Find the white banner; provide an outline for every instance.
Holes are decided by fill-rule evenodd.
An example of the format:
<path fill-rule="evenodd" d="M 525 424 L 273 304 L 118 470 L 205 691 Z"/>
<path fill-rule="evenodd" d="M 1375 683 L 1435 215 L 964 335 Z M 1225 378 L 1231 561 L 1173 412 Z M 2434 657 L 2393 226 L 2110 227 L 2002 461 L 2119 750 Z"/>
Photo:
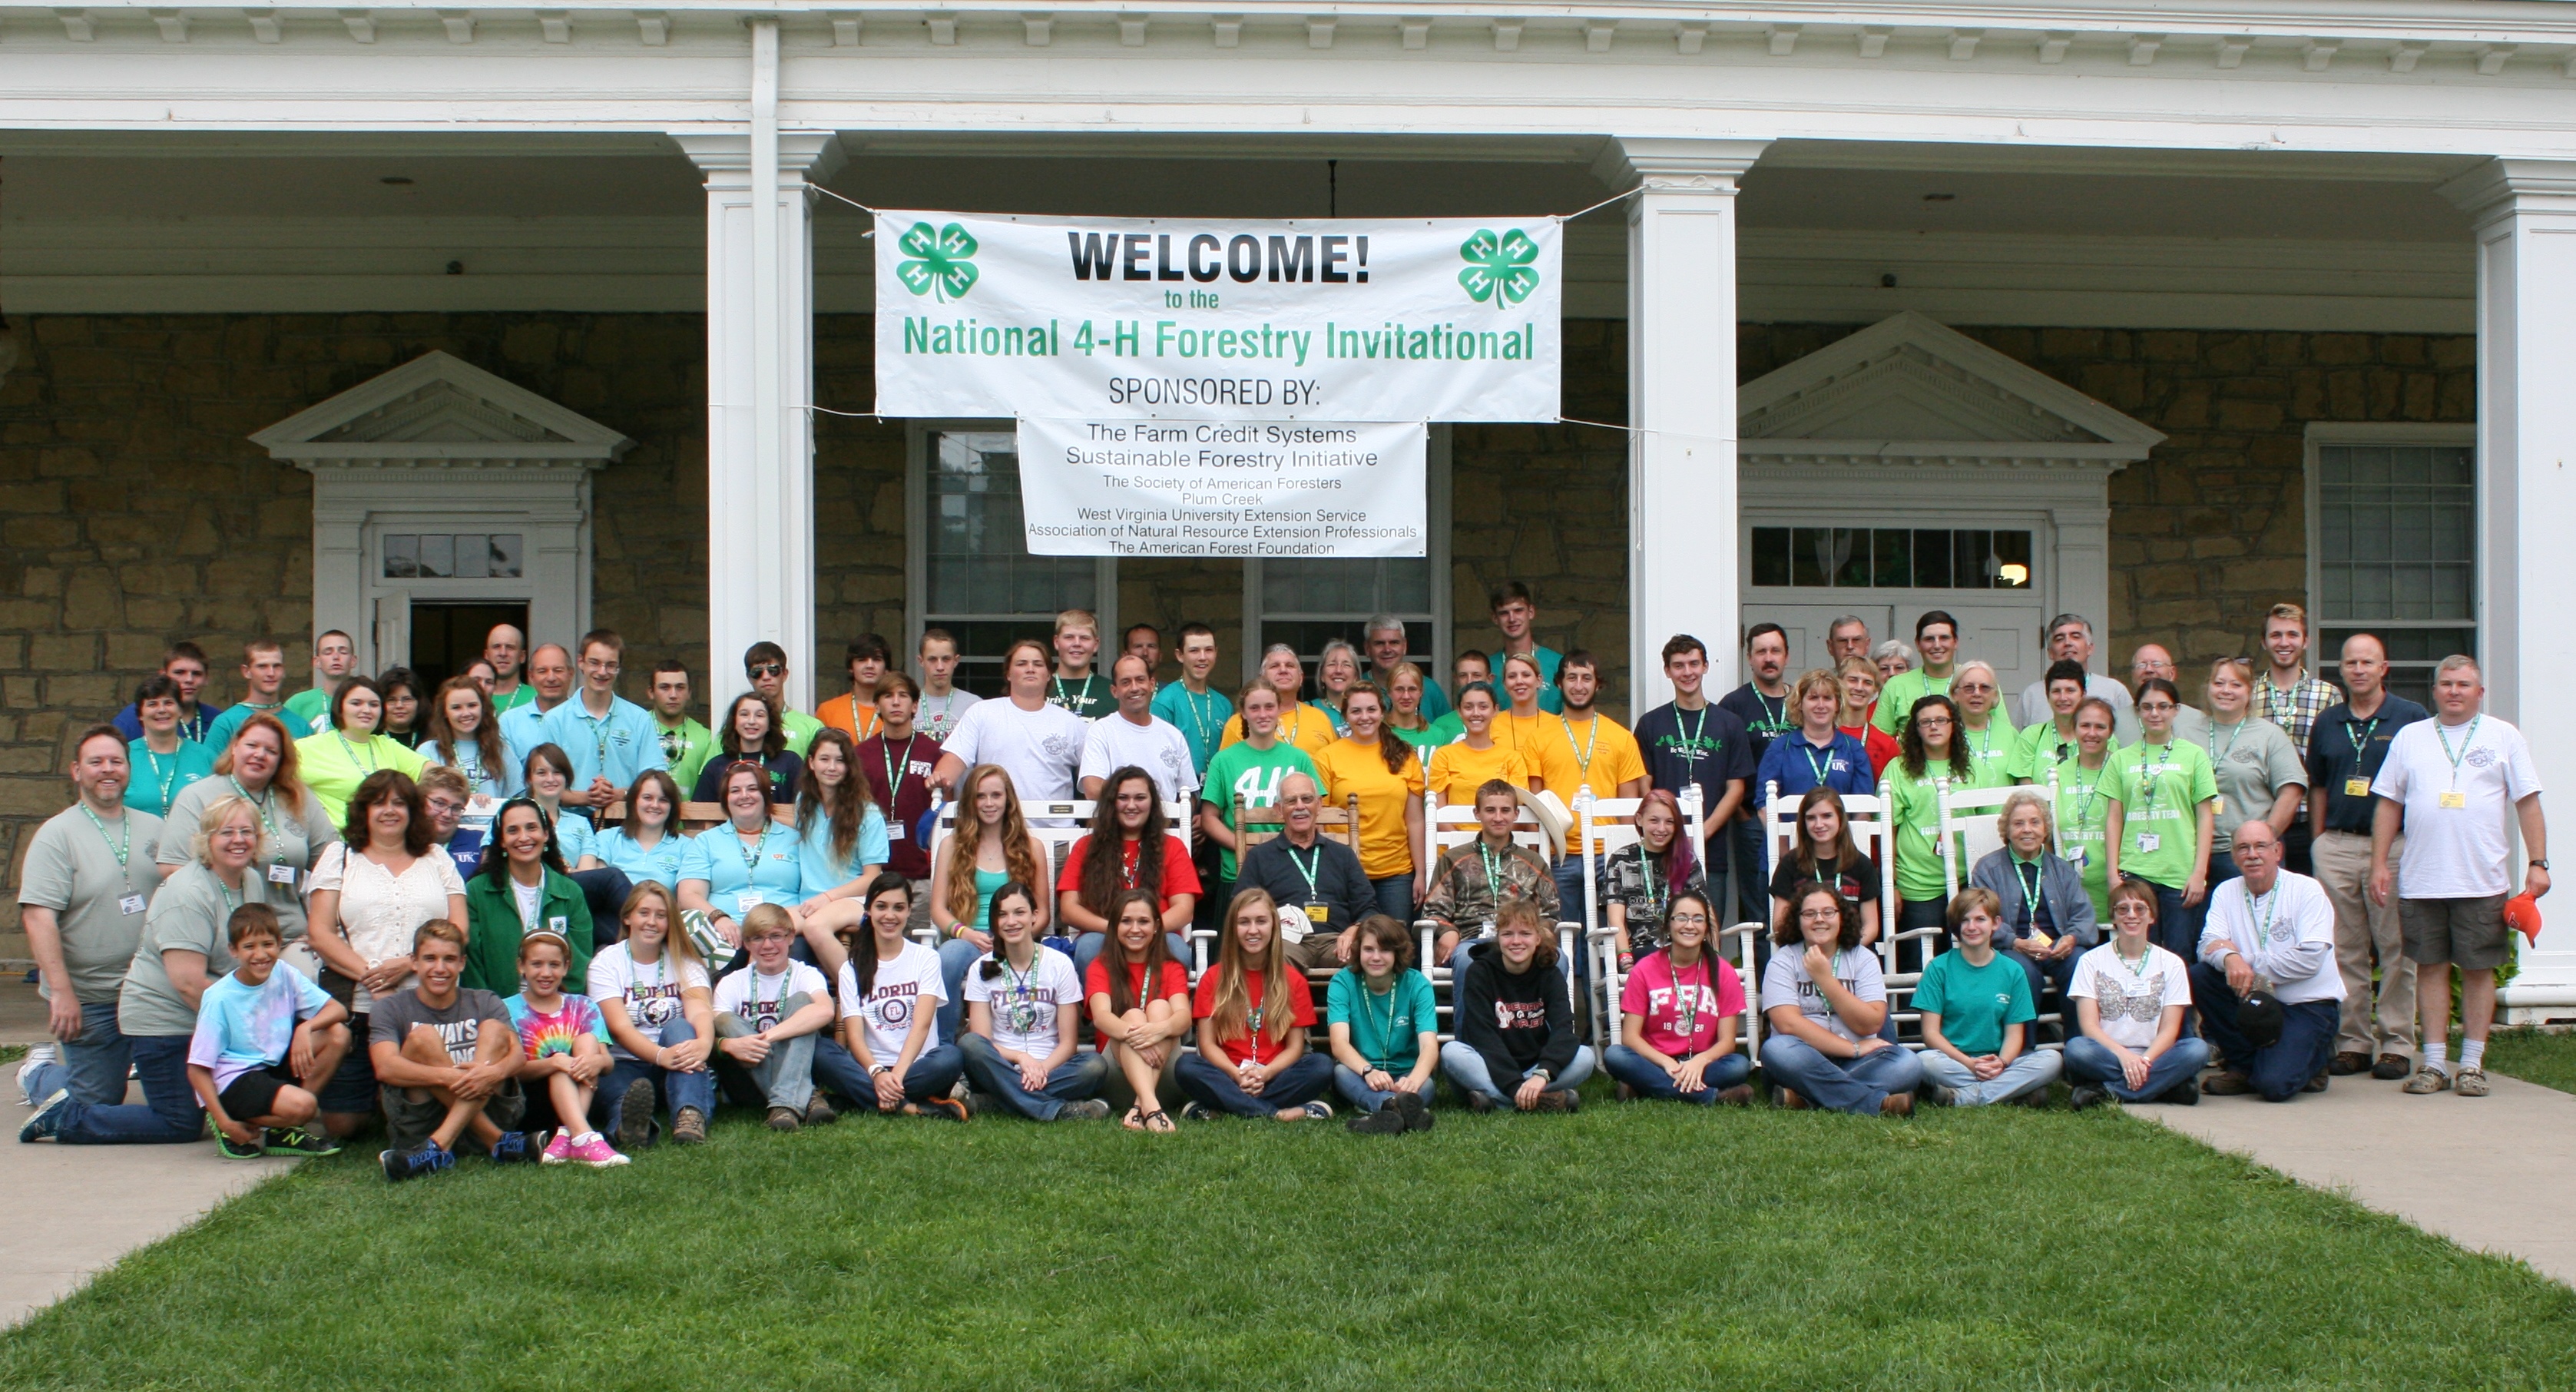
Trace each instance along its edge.
<path fill-rule="evenodd" d="M 1027 550 L 1039 555 L 1298 557 L 1419 557 L 1427 553 L 1427 431 L 1423 423 L 1199 422 L 1127 418 L 1085 420 L 1021 420 L 1018 429 L 1019 470 Z"/>
<path fill-rule="evenodd" d="M 1380 421 L 1556 421 L 1560 407 L 1561 225 L 1556 219 L 1205 221 L 980 216 L 928 211 L 882 211 L 876 223 L 876 410 L 885 416 Z"/>

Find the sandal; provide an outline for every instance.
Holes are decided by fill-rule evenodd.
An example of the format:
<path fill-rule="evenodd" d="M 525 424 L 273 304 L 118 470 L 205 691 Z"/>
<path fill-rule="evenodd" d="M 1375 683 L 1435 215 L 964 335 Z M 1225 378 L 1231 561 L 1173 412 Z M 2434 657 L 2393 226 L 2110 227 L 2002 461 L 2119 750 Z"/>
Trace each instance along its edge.
<path fill-rule="evenodd" d="M 1122 1119 L 1122 1126 L 1126 1129 L 1133 1131 L 1140 1131 L 1144 1129 L 1141 1117 L 1141 1109 L 1136 1106 L 1131 1106 Z"/>
<path fill-rule="evenodd" d="M 1165 1111 L 1159 1108 L 1142 1116 L 1142 1129 L 1149 1132 L 1168 1133 L 1176 1131 L 1176 1125 Z"/>

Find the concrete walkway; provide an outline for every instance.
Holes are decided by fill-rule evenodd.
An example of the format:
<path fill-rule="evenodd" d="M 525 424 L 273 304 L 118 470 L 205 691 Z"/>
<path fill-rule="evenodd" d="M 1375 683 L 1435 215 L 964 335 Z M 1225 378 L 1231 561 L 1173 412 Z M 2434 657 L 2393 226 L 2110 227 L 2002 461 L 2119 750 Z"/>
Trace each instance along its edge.
<path fill-rule="evenodd" d="M 2402 1095 L 2399 1084 L 2360 1076 L 2333 1079 L 2328 1091 L 2276 1105 L 2245 1097 L 2204 1097 L 2197 1107 L 2142 1106 L 2130 1111 L 2226 1151 L 2240 1153 L 2311 1186 L 2344 1192 L 2359 1204 L 2396 1215 L 2470 1249 L 2522 1258 L 2553 1279 L 2576 1286 L 2576 1210 L 2566 1202 L 2566 1177 L 2576 1162 L 2576 1096 L 2490 1072 L 2494 1091 L 2487 1098 L 2463 1099 L 2447 1092 L 2423 1097 Z"/>

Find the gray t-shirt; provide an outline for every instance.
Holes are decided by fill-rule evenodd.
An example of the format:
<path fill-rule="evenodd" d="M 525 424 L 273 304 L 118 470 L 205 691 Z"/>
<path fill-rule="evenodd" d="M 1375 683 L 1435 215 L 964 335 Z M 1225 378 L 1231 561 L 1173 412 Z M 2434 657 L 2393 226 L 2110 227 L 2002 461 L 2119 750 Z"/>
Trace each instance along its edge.
<path fill-rule="evenodd" d="M 416 988 L 373 1000 L 369 1042 L 401 1045 L 415 1027 L 426 1024 L 437 1031 L 454 1065 L 463 1066 L 472 1063 L 476 1055 L 479 1032 L 485 1022 L 495 1022 L 497 1029 L 512 1030 L 508 1009 L 494 992 L 477 988 L 459 988 L 453 1001 L 443 1010 L 424 1005 Z"/>
<path fill-rule="evenodd" d="M 2286 786 L 2307 784 L 2306 767 L 2288 733 L 2266 718 L 2250 716 L 2238 726 L 2213 725 L 2199 741 L 2210 754 L 2215 780 L 2221 799 L 2212 844 L 2212 855 L 2229 852 L 2235 829 L 2250 820 L 2268 816 L 2275 798 Z"/>
<path fill-rule="evenodd" d="M 18 898 L 19 905 L 49 908 L 57 914 L 64 959 L 76 999 L 84 1005 L 115 1003 L 142 933 L 149 903 L 161 884 L 154 862 L 163 821 L 155 816 L 128 808 L 121 824 L 104 822 L 104 834 L 84 804 L 76 804 L 42 824 L 28 848 Z M 127 856 L 121 867 L 117 855 L 121 847 Z"/>
<path fill-rule="evenodd" d="M 308 931 L 303 895 L 309 887 L 305 877 L 324 846 L 341 841 L 340 831 L 332 825 L 316 797 L 307 792 L 299 814 L 290 810 L 273 786 L 253 801 L 265 812 L 263 827 L 269 838 L 268 856 L 256 866 L 264 881 L 273 886 L 268 901 L 278 914 L 284 942 L 303 941 Z M 238 789 L 229 775 L 201 779 L 176 795 L 165 818 L 169 830 L 156 857 L 163 867 L 188 864 L 192 841 L 206 808 L 220 798 L 237 795 Z M 297 873 L 293 885 L 275 881 L 271 866 L 284 866 Z"/>
<path fill-rule="evenodd" d="M 130 1036 L 179 1036 L 193 1033 L 197 1012 L 174 988 L 160 955 L 167 950 L 194 951 L 207 957 L 206 977 L 210 981 L 234 969 L 235 961 L 229 950 L 227 925 L 233 908 L 242 903 L 267 903 L 256 863 L 245 871 L 243 893 L 230 897 L 213 871 L 201 863 L 189 863 L 173 874 L 155 895 L 119 998 L 119 1030 Z"/>

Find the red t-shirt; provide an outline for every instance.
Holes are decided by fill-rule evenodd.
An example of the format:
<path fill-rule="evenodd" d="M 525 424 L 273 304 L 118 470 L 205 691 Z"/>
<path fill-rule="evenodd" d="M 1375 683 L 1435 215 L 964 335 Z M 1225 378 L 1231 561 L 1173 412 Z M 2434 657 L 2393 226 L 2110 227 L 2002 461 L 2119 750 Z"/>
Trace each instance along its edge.
<path fill-rule="evenodd" d="M 1158 911 L 1168 907 L 1173 897 L 1179 894 L 1199 895 L 1202 888 L 1186 844 L 1178 838 L 1166 835 L 1163 853 L 1160 884 L 1157 888 Z M 1076 842 L 1067 857 L 1057 885 L 1059 892 L 1080 892 L 1089 850 L 1097 836 L 1087 836 Z M 1137 886 L 1138 864 L 1141 842 L 1122 838 L 1119 843 L 1122 851 L 1121 889 Z"/>
<path fill-rule="evenodd" d="M 1186 967 L 1167 958 L 1164 962 L 1158 989 L 1148 993 L 1145 988 L 1145 963 L 1132 963 L 1127 967 L 1131 997 L 1139 1001 L 1188 997 L 1189 989 Z M 1105 958 L 1095 958 L 1086 969 L 1084 992 L 1086 1001 L 1092 996 L 1110 994 Z"/>
<path fill-rule="evenodd" d="M 1902 750 L 1897 740 L 1873 724 L 1868 724 L 1861 727 L 1837 727 L 1841 732 L 1863 741 L 1872 769 L 1874 778 L 1881 776 L 1887 764 L 1897 757 Z"/>
<path fill-rule="evenodd" d="M 1282 1051 L 1289 1035 L 1277 1019 L 1262 1020 L 1257 1039 L 1219 1039 L 1219 1046 L 1230 1064 L 1238 1065 L 1248 1059 L 1264 1066 Z M 1316 1023 L 1312 995 L 1304 973 L 1291 968 L 1288 978 L 1294 1009 L 1292 1027 L 1307 1027 Z M 1206 1020 L 1213 1015 L 1221 972 L 1211 969 L 1201 977 L 1193 1003 L 1193 1019 Z M 1264 972 L 1252 971 L 1245 974 L 1246 997 L 1256 1003 L 1264 999 L 1266 984 Z"/>

